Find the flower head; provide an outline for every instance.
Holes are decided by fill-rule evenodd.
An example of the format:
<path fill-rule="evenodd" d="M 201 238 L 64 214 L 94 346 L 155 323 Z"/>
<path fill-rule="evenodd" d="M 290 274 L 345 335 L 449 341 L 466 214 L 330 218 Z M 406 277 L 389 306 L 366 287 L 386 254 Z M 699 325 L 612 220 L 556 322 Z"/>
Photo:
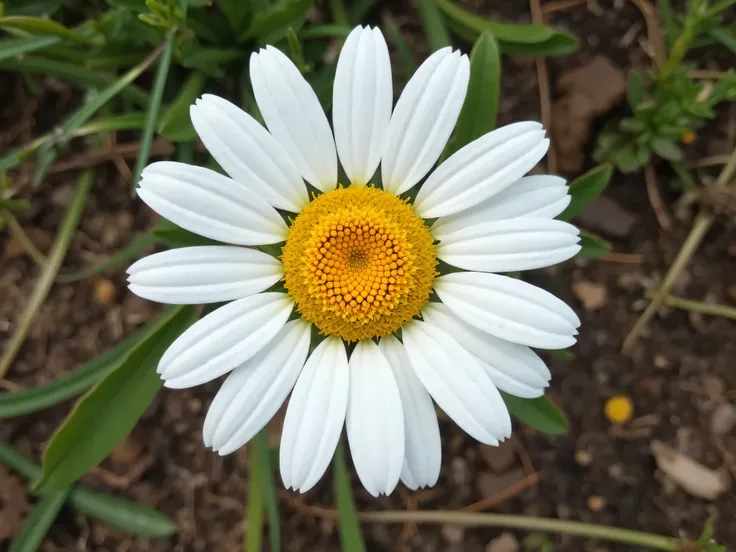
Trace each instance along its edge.
<path fill-rule="evenodd" d="M 168 388 L 190 388 L 229 373 L 209 410 L 204 425 L 204 442 L 223 455 L 238 449 L 261 430 L 291 393 L 281 438 L 280 469 L 284 485 L 306 492 L 325 472 L 344 426 L 357 473 L 370 494 L 390 493 L 400 479 L 411 489 L 434 484 L 439 476 L 441 447 L 434 401 L 472 437 L 492 446 L 511 435 L 511 419 L 498 390 L 526 398 L 541 396 L 551 377 L 548 369 L 530 347 L 556 349 L 573 345 L 580 321 L 570 308 L 546 291 L 499 273 L 538 268 L 564 261 L 578 253 L 578 230 L 569 224 L 554 219 L 570 202 L 564 180 L 551 176 L 524 176 L 545 155 L 549 143 L 540 124 L 526 121 L 492 131 L 457 151 L 430 173 L 452 133 L 468 88 L 468 57 L 447 47 L 429 56 L 406 85 L 394 109 L 389 52 L 379 29 L 357 27 L 346 40 L 336 68 L 332 114 L 334 134 L 313 90 L 286 56 L 271 46 L 251 56 L 250 71 L 255 97 L 268 130 L 234 104 L 207 94 L 191 108 L 191 119 L 205 146 L 229 177 L 204 168 L 166 161 L 146 167 L 137 193 L 151 208 L 185 229 L 229 245 L 187 247 L 150 255 L 129 267 L 130 290 L 142 297 L 165 303 L 194 304 L 231 301 L 188 328 L 162 356 L 158 369 Z M 255 247 L 283 243 L 278 259 Z M 402 196 L 423 181 L 413 201 Z M 456 270 L 439 276 L 440 260 Z M 348 180 L 338 180 L 338 158 Z M 268 291 L 282 280 L 285 291 Z"/>

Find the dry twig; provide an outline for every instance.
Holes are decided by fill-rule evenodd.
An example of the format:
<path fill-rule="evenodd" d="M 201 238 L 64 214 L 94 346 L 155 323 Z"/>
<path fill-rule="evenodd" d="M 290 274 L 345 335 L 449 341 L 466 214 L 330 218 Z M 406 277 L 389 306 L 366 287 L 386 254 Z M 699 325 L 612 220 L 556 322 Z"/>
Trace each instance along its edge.
<path fill-rule="evenodd" d="M 542 123 L 545 129 L 549 132 L 552 123 L 551 116 L 551 105 L 549 79 L 545 58 L 542 56 L 537 56 L 535 60 L 540 100 L 540 108 Z M 544 24 L 544 17 L 541 6 L 540 0 L 530 0 L 530 7 L 532 23 L 539 24 Z M 554 145 L 550 144 L 547 155 L 547 169 L 549 173 L 554 174 L 557 172 L 557 159 Z"/>
<path fill-rule="evenodd" d="M 644 174 L 648 198 L 653 209 L 658 223 L 661 228 L 666 231 L 670 231 L 672 227 L 672 222 L 670 217 L 667 213 L 666 209 L 660 195 L 655 171 L 651 163 L 644 167 Z"/>

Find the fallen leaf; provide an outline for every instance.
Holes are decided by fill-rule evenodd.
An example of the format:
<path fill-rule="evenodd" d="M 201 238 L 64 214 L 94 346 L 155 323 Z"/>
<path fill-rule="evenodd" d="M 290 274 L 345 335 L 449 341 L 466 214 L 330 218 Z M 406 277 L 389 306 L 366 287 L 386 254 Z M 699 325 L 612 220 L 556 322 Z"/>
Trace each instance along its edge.
<path fill-rule="evenodd" d="M 505 532 L 500 535 L 489 542 L 485 548 L 485 552 L 518 552 L 519 548 L 519 543 L 512 533 Z"/>
<path fill-rule="evenodd" d="M 714 434 L 718 436 L 722 436 L 728 434 L 736 425 L 736 407 L 730 403 L 721 403 L 714 409 L 711 419 L 711 429 Z"/>
<path fill-rule="evenodd" d="M 697 497 L 713 500 L 728 489 L 730 481 L 727 474 L 720 470 L 713 470 L 701 464 L 690 457 L 681 453 L 659 441 L 654 440 L 651 444 L 651 449 L 658 467 L 685 491 Z"/>
<path fill-rule="evenodd" d="M 573 283 L 572 290 L 586 310 L 598 310 L 606 304 L 607 296 L 607 289 L 602 285 L 597 283 L 585 281 L 582 281 Z"/>

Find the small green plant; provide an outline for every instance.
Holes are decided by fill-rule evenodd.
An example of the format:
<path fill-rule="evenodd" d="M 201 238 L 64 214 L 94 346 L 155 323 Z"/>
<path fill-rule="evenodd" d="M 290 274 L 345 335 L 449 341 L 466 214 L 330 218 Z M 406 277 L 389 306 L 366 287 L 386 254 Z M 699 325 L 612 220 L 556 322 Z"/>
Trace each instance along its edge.
<path fill-rule="evenodd" d="M 610 161 L 622 172 L 634 172 L 648 164 L 653 154 L 672 162 L 678 162 L 684 157 L 680 144 L 690 144 L 695 140 L 697 130 L 714 117 L 714 107 L 722 101 L 736 99 L 736 71 L 728 71 L 714 84 L 697 81 L 691 75 L 692 67 L 685 62 L 686 55 L 708 33 L 721 28 L 723 19 L 722 12 L 734 2 L 730 0 L 711 5 L 710 0 L 689 0 L 679 29 L 676 22 L 664 17 L 667 26 L 667 36 L 672 38 L 667 59 L 662 64 L 643 71 L 631 71 L 628 76 L 626 99 L 632 114 L 606 127 L 599 136 L 594 156 L 598 162 Z M 670 12 L 660 6 L 663 15 Z"/>

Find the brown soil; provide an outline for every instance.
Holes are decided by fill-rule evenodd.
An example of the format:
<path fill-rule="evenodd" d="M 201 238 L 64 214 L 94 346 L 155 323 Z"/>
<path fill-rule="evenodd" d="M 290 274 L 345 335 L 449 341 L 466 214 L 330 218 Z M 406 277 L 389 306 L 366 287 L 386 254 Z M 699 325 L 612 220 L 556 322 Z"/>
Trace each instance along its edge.
<path fill-rule="evenodd" d="M 662 278 L 689 229 L 693 211 L 681 213 L 670 232 L 661 232 L 650 208 L 642 175 L 616 175 L 605 195 L 637 220 L 622 232 L 622 218 L 605 223 L 596 216 L 582 217 L 580 225 L 613 241 L 617 252 L 638 254 L 633 263 L 577 259 L 555 269 L 534 272 L 527 278 L 559 295 L 575 308 L 584 321 L 573 361 L 550 360 L 554 376 L 549 394 L 569 416 L 570 433 L 551 438 L 517 424 L 513 440 L 496 450 L 477 444 L 448 420 L 442 420 L 444 464 L 437 487 L 414 494 L 400 488 L 392 497 L 373 501 L 355 481 L 356 498 L 360 509 L 458 509 L 486 499 L 486 510 L 588 521 L 671 535 L 696 537 L 707 520 L 714 521 L 716 540 L 736 549 L 736 495 L 728 492 L 713 502 L 688 495 L 658 471 L 649 446 L 655 438 L 707 465 L 736 473 L 736 431 L 718 437 L 712 430 L 712 414 L 720 404 L 736 401 L 736 332 L 732 321 L 667 310 L 656 317 L 628 357 L 620 353 L 621 343 L 643 306 L 642 296 Z M 178 551 L 241 550 L 248 472 L 246 449 L 222 459 L 201 444 L 203 417 L 219 384 L 213 383 L 190 391 L 162 390 L 128 440 L 100 468 L 82 478 L 85 484 L 161 509 L 179 524 L 180 534 L 162 541 L 136 538 L 65 510 L 52 528 L 41 550 Z M 0 383 L 7 390 L 37 385 L 61 375 L 108 348 L 156 315 L 158 307 L 127 292 L 123 269 L 106 272 L 104 279 L 54 286 L 6 380 Z M 632 2 L 591 2 L 553 14 L 549 21 L 579 35 L 582 47 L 577 54 L 547 60 L 553 92 L 558 77 L 602 54 L 623 69 L 645 63 L 643 18 Z M 96 182 L 63 270 L 85 267 L 124 247 L 133 232 L 148 227 L 154 216 L 130 195 L 130 186 L 112 163 L 96 171 Z M 24 92 L 21 80 L 4 74 L 6 104 L 0 111 L 1 145 L 19 144 L 54 124 L 73 107 L 73 94 L 62 82 L 44 81 L 44 96 L 33 99 Z M 689 298 L 733 304 L 733 275 L 736 271 L 732 226 L 716 224 L 677 284 L 676 293 Z M 482 551 L 501 530 L 367 524 L 363 528 L 369 550 Z M 333 506 L 329 475 L 304 498 L 280 492 L 284 551 L 339 550 L 336 522 L 313 515 L 304 505 Z M 24 169 L 12 175 L 33 205 L 19 220 L 38 237 L 40 247 L 53 236 L 73 190 L 73 173 L 57 173 L 34 191 Z M 499 124 L 541 117 L 534 60 L 506 57 Z M 17 316 L 32 291 L 38 270 L 29 258 L 5 252 L 0 269 L 0 344 L 11 335 Z M 66 403 L 33 415 L 2 421 L 0 436 L 37 460 L 44 444 L 71 405 Z M 5 550 L 34 499 L 0 465 L 0 550 Z M 510 21 L 529 22 L 526 3 L 473 0 L 464 3 L 476 11 Z M 728 131 L 725 113 L 702 132 L 693 151 L 709 154 L 726 153 Z M 634 401 L 634 421 L 614 428 L 602 414 L 607 397 L 624 394 Z M 381 9 L 394 11 L 420 61 L 426 52 L 416 11 L 399 11 L 385 3 Z M 633 550 L 625 546 L 552 536 L 545 542 L 560 550 Z M 663 167 L 657 167 L 667 207 L 674 210 L 677 193 L 668 191 L 671 177 Z M 8 246 L 7 232 L 0 235 L 0 251 Z M 3 507 L 24 515 L 2 517 Z"/>

